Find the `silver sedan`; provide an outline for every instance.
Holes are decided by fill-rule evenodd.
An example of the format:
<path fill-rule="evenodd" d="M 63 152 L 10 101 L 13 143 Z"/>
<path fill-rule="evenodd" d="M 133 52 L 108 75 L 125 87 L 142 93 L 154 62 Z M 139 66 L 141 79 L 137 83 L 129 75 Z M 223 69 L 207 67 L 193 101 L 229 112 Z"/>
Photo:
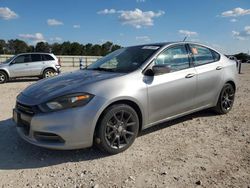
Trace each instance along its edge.
<path fill-rule="evenodd" d="M 23 139 L 33 144 L 43 147 L 57 149 L 71 149 L 91 147 L 94 143 L 100 148 L 111 154 L 115 154 L 126 150 L 134 141 L 140 131 L 154 125 L 186 115 L 203 109 L 212 108 L 219 114 L 229 113 L 233 105 L 236 87 L 235 77 L 236 73 L 235 63 L 214 49 L 197 43 L 179 42 L 142 45 L 123 48 L 113 52 L 99 60 L 85 69 L 43 80 L 31 85 L 18 95 L 15 109 L 13 111 L 13 118 L 16 123 L 18 132 Z"/>

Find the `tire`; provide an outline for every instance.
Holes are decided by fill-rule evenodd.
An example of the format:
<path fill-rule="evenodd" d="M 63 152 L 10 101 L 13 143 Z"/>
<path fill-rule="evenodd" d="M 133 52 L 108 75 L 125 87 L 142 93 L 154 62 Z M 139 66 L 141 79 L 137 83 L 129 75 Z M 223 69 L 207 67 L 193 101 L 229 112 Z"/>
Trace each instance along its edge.
<path fill-rule="evenodd" d="M 8 81 L 8 77 L 6 73 L 4 71 L 0 71 L 0 84 L 2 84 Z"/>
<path fill-rule="evenodd" d="M 225 114 L 229 112 L 232 109 L 234 101 L 235 95 L 235 90 L 234 88 L 230 83 L 226 83 L 223 87 L 220 94 L 216 107 L 213 109 L 219 114 Z"/>
<path fill-rule="evenodd" d="M 43 73 L 43 78 L 49 78 L 55 76 L 56 71 L 52 69 L 45 69 Z"/>
<path fill-rule="evenodd" d="M 134 141 L 137 136 L 139 129 L 139 119 L 137 114 L 135 110 L 131 106 L 124 104 L 115 104 L 106 109 L 97 126 L 96 131 L 95 139 L 97 147 L 102 150 L 110 154 L 117 154 L 124 151 L 132 145 Z"/>

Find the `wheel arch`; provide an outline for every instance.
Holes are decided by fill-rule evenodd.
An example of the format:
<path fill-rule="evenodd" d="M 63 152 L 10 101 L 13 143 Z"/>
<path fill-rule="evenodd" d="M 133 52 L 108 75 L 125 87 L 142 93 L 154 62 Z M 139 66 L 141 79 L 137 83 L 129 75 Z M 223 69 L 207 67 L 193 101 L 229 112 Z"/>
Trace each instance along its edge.
<path fill-rule="evenodd" d="M 0 69 L 0 72 L 4 72 L 7 76 L 9 80 L 10 77 L 9 72 L 4 69 Z"/>
<path fill-rule="evenodd" d="M 50 69 L 56 71 L 58 71 L 53 67 L 44 67 L 41 72 L 41 75 L 43 75 L 45 71 Z"/>
<path fill-rule="evenodd" d="M 94 136 L 95 138 L 95 134 L 99 124 L 106 110 L 111 106 L 117 104 L 124 104 L 128 105 L 133 108 L 136 112 L 138 116 L 139 120 L 139 133 L 142 129 L 143 121 L 143 116 L 142 111 L 139 105 L 135 102 L 129 99 L 122 99 L 114 101 L 109 104 L 103 109 L 96 122 L 94 132 Z"/>
<path fill-rule="evenodd" d="M 228 83 L 232 85 L 235 91 L 236 91 L 236 85 L 234 81 L 233 80 L 230 80 L 226 81 L 226 83 L 224 85 Z"/>

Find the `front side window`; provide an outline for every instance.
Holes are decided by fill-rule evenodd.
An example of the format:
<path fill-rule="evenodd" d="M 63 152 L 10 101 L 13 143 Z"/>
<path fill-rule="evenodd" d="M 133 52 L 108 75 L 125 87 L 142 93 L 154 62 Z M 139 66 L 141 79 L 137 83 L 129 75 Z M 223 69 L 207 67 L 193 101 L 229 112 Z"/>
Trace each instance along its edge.
<path fill-rule="evenodd" d="M 100 59 L 94 63 L 90 65 L 87 69 L 92 70 L 115 72 L 126 73 L 131 72 L 137 69 L 150 57 L 161 47 L 158 46 L 133 46 L 135 47 L 131 47 L 119 49 L 115 51 Z"/>
<path fill-rule="evenodd" d="M 21 55 L 17 57 L 14 61 L 14 63 L 18 63 L 16 64 L 22 63 L 26 63 L 31 62 L 31 60 L 30 55 Z"/>
<path fill-rule="evenodd" d="M 214 62 L 214 58 L 212 53 L 211 50 L 205 47 L 204 47 L 197 45 L 190 44 L 191 51 L 193 55 L 194 64 L 197 66 L 207 64 L 213 62 Z"/>
<path fill-rule="evenodd" d="M 165 65 L 169 67 L 171 71 L 172 72 L 188 68 L 190 67 L 189 58 L 186 48 L 184 45 L 180 45 L 173 47 L 169 48 L 164 51 L 157 57 L 155 61 L 155 65 Z"/>

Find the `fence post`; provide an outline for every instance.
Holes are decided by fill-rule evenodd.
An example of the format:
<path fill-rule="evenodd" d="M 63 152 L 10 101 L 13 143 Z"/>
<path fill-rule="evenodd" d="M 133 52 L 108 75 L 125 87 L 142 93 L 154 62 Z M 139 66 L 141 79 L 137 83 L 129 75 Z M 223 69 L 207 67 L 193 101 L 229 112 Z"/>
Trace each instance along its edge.
<path fill-rule="evenodd" d="M 88 60 L 87 59 L 89 58 L 85 57 L 85 67 L 89 66 L 88 65 Z"/>

